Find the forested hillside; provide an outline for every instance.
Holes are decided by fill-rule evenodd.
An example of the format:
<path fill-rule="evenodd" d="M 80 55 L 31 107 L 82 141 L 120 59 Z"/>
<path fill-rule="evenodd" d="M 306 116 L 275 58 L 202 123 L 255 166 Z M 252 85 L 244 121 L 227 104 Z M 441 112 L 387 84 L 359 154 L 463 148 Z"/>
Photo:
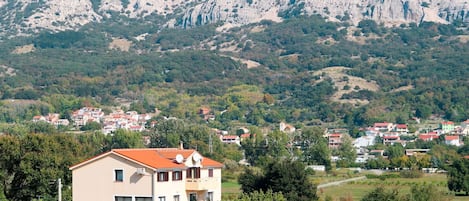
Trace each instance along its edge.
<path fill-rule="evenodd" d="M 222 115 L 217 115 L 216 127 L 227 128 L 234 122 L 263 126 L 284 121 L 306 125 L 332 122 L 336 125 L 360 126 L 379 121 L 391 121 L 404 122 L 414 116 L 426 118 L 433 114 L 455 121 L 466 120 L 469 115 L 468 87 L 469 61 L 466 28 L 457 24 L 448 25 L 429 23 L 402 25 L 398 27 L 387 28 L 365 19 L 356 28 L 344 23 L 327 22 L 319 16 L 297 16 L 280 23 L 267 21 L 219 32 L 216 25 L 203 26 L 188 30 L 168 29 L 156 32 L 135 25 L 129 28 L 147 33 L 143 40 L 129 37 L 125 27 L 110 23 L 103 27 L 91 24 L 78 31 L 69 31 L 54 33 L 45 32 L 35 37 L 19 37 L 2 42 L 0 60 L 3 72 L 13 69 L 13 73 L 2 73 L 1 86 L 1 99 L 22 99 L 37 100 L 39 104 L 23 105 L 24 109 L 11 112 L 13 106 L 7 102 L 2 103 L 2 121 L 12 122 L 32 119 L 32 115 L 45 114 L 49 112 L 69 113 L 74 107 L 62 107 L 55 102 L 57 96 L 89 99 L 97 105 L 118 105 L 117 98 L 133 101 L 133 107 L 149 111 L 158 108 L 164 115 L 196 120 L 198 107 L 205 105 L 212 107 L 216 113 L 226 110 Z M 110 49 L 109 44 L 117 38 L 128 40 L 129 50 Z M 19 47 L 33 46 L 30 51 L 18 52 Z M 327 71 L 332 67 L 342 67 L 340 72 Z"/>

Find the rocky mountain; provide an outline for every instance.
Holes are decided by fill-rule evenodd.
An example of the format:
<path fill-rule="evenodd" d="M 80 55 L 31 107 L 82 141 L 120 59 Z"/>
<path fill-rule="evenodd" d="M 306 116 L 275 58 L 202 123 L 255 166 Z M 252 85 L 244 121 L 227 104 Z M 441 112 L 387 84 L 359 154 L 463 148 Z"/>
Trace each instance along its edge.
<path fill-rule="evenodd" d="M 120 16 L 131 18 L 144 18 L 150 16 L 161 16 L 162 23 L 171 26 L 191 27 L 203 24 L 222 22 L 227 26 L 236 26 L 266 20 L 280 21 L 284 18 L 296 15 L 307 14 L 319 14 L 331 20 L 347 20 L 354 24 L 364 19 L 372 19 L 390 25 L 397 25 L 403 23 L 430 21 L 442 23 L 446 23 L 458 20 L 469 23 L 469 9 L 468 0 L 350 0 L 346 1 L 340 0 L 0 0 L 0 28 L 3 33 L 15 34 L 36 32 L 44 29 L 57 31 L 78 28 L 90 22 L 100 22 Z"/>

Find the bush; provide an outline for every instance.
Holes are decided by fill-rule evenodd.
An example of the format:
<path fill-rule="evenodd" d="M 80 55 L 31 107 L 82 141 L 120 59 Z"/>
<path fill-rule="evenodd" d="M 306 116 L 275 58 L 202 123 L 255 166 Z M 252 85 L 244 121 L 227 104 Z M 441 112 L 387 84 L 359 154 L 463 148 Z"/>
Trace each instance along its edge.
<path fill-rule="evenodd" d="M 400 172 L 400 176 L 403 178 L 421 178 L 423 175 L 424 174 L 420 171 L 418 170 L 405 170 Z"/>

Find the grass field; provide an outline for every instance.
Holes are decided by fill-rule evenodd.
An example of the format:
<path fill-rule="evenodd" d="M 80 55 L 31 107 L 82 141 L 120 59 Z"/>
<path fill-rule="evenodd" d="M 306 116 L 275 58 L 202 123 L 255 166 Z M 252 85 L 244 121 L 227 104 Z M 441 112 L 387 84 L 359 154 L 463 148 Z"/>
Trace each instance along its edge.
<path fill-rule="evenodd" d="M 419 185 L 432 184 L 436 186 L 443 191 L 448 191 L 446 182 L 447 182 L 446 176 L 441 174 L 430 174 L 420 178 L 416 179 L 398 178 L 390 178 L 385 180 L 375 179 L 367 179 L 336 186 L 320 189 L 319 189 L 318 193 L 320 197 L 324 199 L 328 196 L 335 200 L 340 200 L 340 198 L 351 198 L 356 201 L 360 200 L 365 195 L 376 187 L 383 186 L 387 189 L 398 189 L 399 193 L 402 195 L 409 193 L 412 186 Z M 469 200 L 469 197 L 463 196 L 454 196 L 453 200 L 458 201 Z M 447 193 L 451 194 L 450 192 Z"/>
<path fill-rule="evenodd" d="M 337 186 L 328 187 L 318 190 L 318 194 L 321 198 L 321 200 L 325 200 L 326 196 L 330 197 L 334 200 L 339 200 L 342 198 L 349 198 L 344 200 L 349 200 L 360 201 L 365 195 L 376 187 L 383 186 L 387 189 L 398 189 L 399 193 L 402 195 L 409 193 L 412 186 L 419 185 L 432 184 L 444 191 L 448 191 L 447 186 L 447 179 L 445 174 L 428 174 L 423 177 L 415 179 L 399 178 L 389 178 L 384 180 L 376 179 L 366 179 L 348 183 Z M 328 175 L 319 173 L 312 177 L 313 182 L 318 183 L 324 183 L 346 179 L 351 176 L 354 177 L 362 175 L 358 174 L 349 175 L 351 173 L 340 172 L 335 175 Z M 240 186 L 237 182 L 233 181 L 222 183 L 222 200 L 228 200 L 236 197 L 241 193 Z M 454 196 L 452 200 L 455 201 L 465 201 L 469 200 L 469 196 Z"/>

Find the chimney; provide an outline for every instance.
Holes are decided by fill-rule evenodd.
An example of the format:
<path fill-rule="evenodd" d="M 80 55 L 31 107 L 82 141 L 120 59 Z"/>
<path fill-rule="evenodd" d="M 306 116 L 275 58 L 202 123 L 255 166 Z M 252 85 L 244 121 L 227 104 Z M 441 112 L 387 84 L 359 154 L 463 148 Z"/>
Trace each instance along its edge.
<path fill-rule="evenodd" d="M 179 149 L 182 150 L 184 149 L 183 145 L 183 141 L 180 141 Z"/>

